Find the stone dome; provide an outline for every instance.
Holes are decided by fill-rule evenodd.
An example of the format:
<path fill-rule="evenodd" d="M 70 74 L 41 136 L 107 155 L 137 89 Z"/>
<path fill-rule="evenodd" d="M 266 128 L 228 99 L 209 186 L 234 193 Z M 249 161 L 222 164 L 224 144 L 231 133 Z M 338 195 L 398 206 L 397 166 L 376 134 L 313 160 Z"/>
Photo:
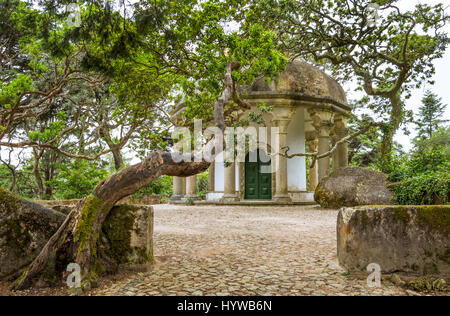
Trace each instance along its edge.
<path fill-rule="evenodd" d="M 258 79 L 247 91 L 248 95 L 247 98 L 251 99 L 260 98 L 264 99 L 271 98 L 285 98 L 300 101 L 319 103 L 330 103 L 346 110 L 351 110 L 348 104 L 345 92 L 340 84 L 334 79 L 319 69 L 305 62 L 296 60 L 288 63 L 286 69 L 280 75 L 278 79 L 267 84 L 265 78 Z"/>

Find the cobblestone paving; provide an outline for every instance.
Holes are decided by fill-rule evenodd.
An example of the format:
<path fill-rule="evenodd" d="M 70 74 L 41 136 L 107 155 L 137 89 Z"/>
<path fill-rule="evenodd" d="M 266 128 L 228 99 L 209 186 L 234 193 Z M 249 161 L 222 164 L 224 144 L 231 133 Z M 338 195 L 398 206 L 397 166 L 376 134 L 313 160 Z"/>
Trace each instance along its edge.
<path fill-rule="evenodd" d="M 306 295 L 405 295 L 405 291 L 384 280 L 381 288 L 369 288 L 364 279 L 349 278 L 337 264 L 336 253 L 336 225 L 337 211 L 323 210 L 316 207 L 266 207 L 188 206 L 155 205 L 155 226 L 154 243 L 156 264 L 146 273 L 140 273 L 133 279 L 115 285 L 102 292 L 96 293 L 102 295 L 216 295 L 220 296 L 237 295 L 284 295 L 289 296 Z"/>

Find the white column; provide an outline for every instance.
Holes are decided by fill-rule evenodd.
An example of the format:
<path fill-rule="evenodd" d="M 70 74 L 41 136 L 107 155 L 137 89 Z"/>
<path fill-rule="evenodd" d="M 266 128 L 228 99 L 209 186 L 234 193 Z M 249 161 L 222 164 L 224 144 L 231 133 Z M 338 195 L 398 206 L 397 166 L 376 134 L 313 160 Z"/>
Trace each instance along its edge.
<path fill-rule="evenodd" d="M 234 202 L 239 200 L 237 195 L 236 192 L 236 177 L 235 164 L 233 161 L 227 168 L 225 165 L 224 178 L 224 195 L 222 199 L 223 202 Z"/>
<path fill-rule="evenodd" d="M 182 199 L 183 195 L 183 178 L 174 176 L 173 179 L 173 194 L 171 198 L 172 201 L 177 201 Z"/>
<path fill-rule="evenodd" d="M 314 153 L 318 151 L 318 134 L 313 125 L 312 126 L 312 121 L 307 121 L 305 128 L 306 130 L 305 135 L 309 153 Z M 310 179 L 308 189 L 309 192 L 314 192 L 318 184 L 318 163 L 316 162 L 312 165 L 312 159 L 310 159 L 309 171 L 309 175 Z"/>
<path fill-rule="evenodd" d="M 318 152 L 320 156 L 330 150 L 330 132 L 332 125 L 331 121 L 332 121 L 333 114 L 331 111 L 323 110 L 310 109 L 310 115 L 312 119 L 314 126 L 318 134 Z M 330 172 L 330 156 L 327 156 L 318 160 L 318 172 L 319 182 L 324 178 L 329 176 Z"/>
<path fill-rule="evenodd" d="M 347 117 L 341 115 L 337 115 L 334 120 L 334 129 L 336 136 L 336 140 L 338 141 L 342 139 L 348 135 L 349 131 L 347 127 Z M 337 165 L 333 165 L 333 169 L 344 168 L 348 166 L 348 142 L 339 145 L 336 151 Z"/>
<path fill-rule="evenodd" d="M 212 193 L 215 191 L 215 161 L 213 161 L 210 166 L 208 176 L 208 190 L 211 194 Z"/>
<path fill-rule="evenodd" d="M 288 203 L 292 201 L 289 195 L 288 188 L 287 160 L 287 158 L 281 155 L 276 155 L 276 188 L 275 192 L 274 201 L 281 203 Z M 283 153 L 286 151 L 287 143 L 287 129 L 291 119 L 274 119 L 274 123 L 276 127 L 278 127 L 277 141 L 275 143 L 277 144 L 276 149 L 277 153 Z"/>
<path fill-rule="evenodd" d="M 186 194 L 185 198 L 188 199 L 190 199 L 197 200 L 201 198 L 197 195 L 197 175 L 193 175 L 195 176 L 191 176 L 186 179 Z"/>

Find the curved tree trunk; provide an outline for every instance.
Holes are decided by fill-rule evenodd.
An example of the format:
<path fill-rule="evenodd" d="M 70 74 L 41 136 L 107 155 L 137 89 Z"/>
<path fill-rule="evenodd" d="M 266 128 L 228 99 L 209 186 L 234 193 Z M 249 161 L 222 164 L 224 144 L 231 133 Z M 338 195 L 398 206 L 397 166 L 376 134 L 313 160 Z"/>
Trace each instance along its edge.
<path fill-rule="evenodd" d="M 210 161 L 193 162 L 194 155 L 188 154 L 161 152 L 152 152 L 149 157 L 142 162 L 124 169 L 98 184 L 92 193 L 82 201 L 76 207 L 69 215 L 56 233 L 51 238 L 38 256 L 20 278 L 15 282 L 14 289 L 19 290 L 27 288 L 39 281 L 46 281 L 61 272 L 57 265 L 59 258 L 64 257 L 66 262 L 76 262 L 81 268 L 82 288 L 88 288 L 97 282 L 98 276 L 108 268 L 108 258 L 99 248 L 99 238 L 104 220 L 116 202 L 146 186 L 162 175 L 186 177 L 200 173 L 208 169 L 210 165 Z M 240 67 L 239 63 L 233 62 L 227 66 L 227 71 L 225 79 L 225 89 L 221 97 L 215 101 L 214 114 L 215 125 L 223 132 L 225 128 L 223 109 L 235 96 L 234 85 L 231 73 Z M 220 153 L 214 150 L 217 139 L 212 139 L 205 147 L 204 152 L 212 153 L 213 157 Z"/>
<path fill-rule="evenodd" d="M 120 170 L 120 168 L 124 165 L 123 158 L 120 148 L 117 148 L 113 150 L 112 151 L 114 161 L 115 169 L 116 171 Z"/>
<path fill-rule="evenodd" d="M 45 190 L 42 178 L 40 172 L 40 160 L 42 155 L 42 151 L 38 153 L 36 149 L 33 150 L 34 156 L 34 165 L 33 172 L 38 189 L 39 193 L 39 197 L 42 201 L 45 197 Z"/>
<path fill-rule="evenodd" d="M 389 172 L 390 164 L 392 155 L 394 138 L 395 134 L 399 128 L 401 123 L 403 119 L 403 109 L 402 102 L 399 95 L 397 95 L 391 98 L 392 110 L 390 116 L 390 126 L 384 131 L 382 139 L 381 148 L 381 165 L 384 172 Z"/>

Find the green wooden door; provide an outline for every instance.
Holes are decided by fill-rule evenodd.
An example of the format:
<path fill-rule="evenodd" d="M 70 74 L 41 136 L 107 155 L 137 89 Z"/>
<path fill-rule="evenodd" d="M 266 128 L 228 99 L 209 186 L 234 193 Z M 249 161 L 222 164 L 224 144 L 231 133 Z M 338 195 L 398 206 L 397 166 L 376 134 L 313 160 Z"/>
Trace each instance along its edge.
<path fill-rule="evenodd" d="M 245 168 L 245 198 L 251 200 L 268 200 L 272 199 L 272 189 L 271 182 L 272 184 L 271 163 L 270 159 L 263 151 L 259 150 L 257 154 L 256 161 L 250 161 L 252 156 L 249 153 L 246 157 Z"/>

